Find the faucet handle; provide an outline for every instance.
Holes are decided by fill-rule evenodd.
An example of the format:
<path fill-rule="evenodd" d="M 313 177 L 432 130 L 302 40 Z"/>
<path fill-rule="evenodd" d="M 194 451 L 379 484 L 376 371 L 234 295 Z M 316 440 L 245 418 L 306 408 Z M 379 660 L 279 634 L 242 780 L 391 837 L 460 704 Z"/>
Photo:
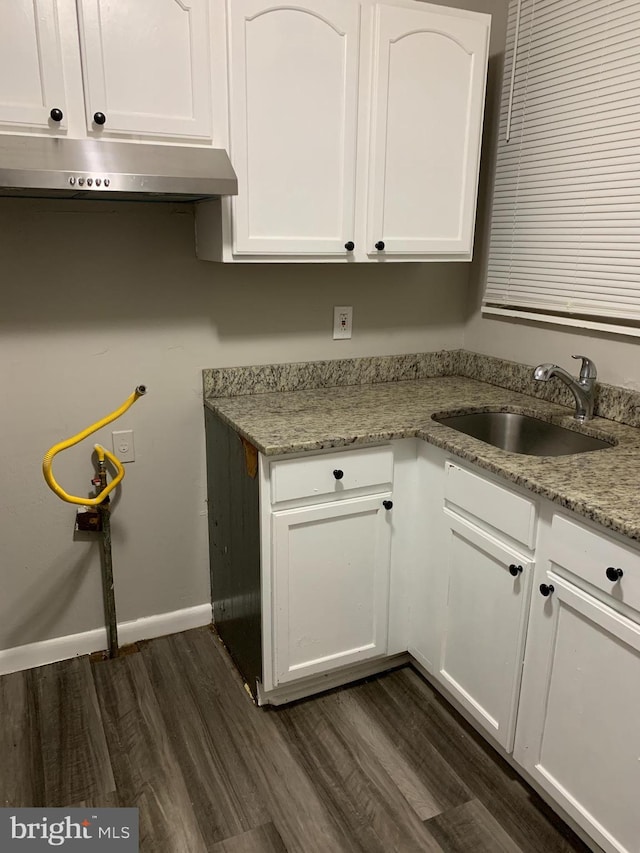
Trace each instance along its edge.
<path fill-rule="evenodd" d="M 595 364 L 592 360 L 585 356 L 581 355 L 573 355 L 572 358 L 582 360 L 579 376 L 580 380 L 595 380 L 597 377 L 597 372 Z"/>

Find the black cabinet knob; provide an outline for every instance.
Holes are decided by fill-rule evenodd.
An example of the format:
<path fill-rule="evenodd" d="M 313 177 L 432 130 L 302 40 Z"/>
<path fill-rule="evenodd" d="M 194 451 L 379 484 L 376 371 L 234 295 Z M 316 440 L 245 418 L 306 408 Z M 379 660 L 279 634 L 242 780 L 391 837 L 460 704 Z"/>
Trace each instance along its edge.
<path fill-rule="evenodd" d="M 622 569 L 613 567 L 608 567 L 606 570 L 606 575 L 608 579 L 612 582 L 616 582 L 621 579 L 624 573 Z"/>
<path fill-rule="evenodd" d="M 523 572 L 523 567 L 520 565 L 511 564 L 510 566 L 509 564 L 509 570 L 510 574 L 514 577 L 517 577 L 519 574 Z"/>
<path fill-rule="evenodd" d="M 104 125 L 106 122 L 106 117 L 104 113 L 100 112 L 96 112 L 93 117 L 93 120 L 96 125 Z"/>
<path fill-rule="evenodd" d="M 548 597 L 552 593 L 554 592 L 554 586 L 550 584 L 549 585 L 542 583 L 539 588 L 540 592 L 544 597 Z"/>
<path fill-rule="evenodd" d="M 393 506 L 393 502 L 389 500 L 384 500 L 383 502 L 383 506 L 386 510 L 390 510 Z"/>
<path fill-rule="evenodd" d="M 53 108 L 50 112 L 50 117 L 53 121 L 58 122 L 62 121 L 63 117 L 63 111 L 57 108 Z"/>
<path fill-rule="evenodd" d="M 383 241 L 379 241 L 375 244 L 375 248 L 379 251 L 381 251 L 385 249 L 385 244 Z"/>
<path fill-rule="evenodd" d="M 355 243 L 352 241 L 347 241 L 349 242 L 345 243 L 345 248 L 347 252 L 351 252 L 353 251 L 355 247 Z"/>
<path fill-rule="evenodd" d="M 333 474 L 336 480 L 340 480 L 344 477 L 344 473 L 343 471 L 339 469 L 334 469 Z"/>

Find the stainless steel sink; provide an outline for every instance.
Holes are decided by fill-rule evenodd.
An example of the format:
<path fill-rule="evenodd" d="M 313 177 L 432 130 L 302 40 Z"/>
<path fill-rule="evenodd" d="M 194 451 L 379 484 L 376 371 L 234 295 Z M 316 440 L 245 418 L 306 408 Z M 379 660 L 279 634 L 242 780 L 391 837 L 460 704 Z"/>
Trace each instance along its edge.
<path fill-rule="evenodd" d="M 447 417 L 434 416 L 435 421 L 507 451 L 534 456 L 558 456 L 576 454 L 612 447 L 612 443 L 589 435 L 564 428 L 528 415 L 508 412 L 480 412 Z"/>

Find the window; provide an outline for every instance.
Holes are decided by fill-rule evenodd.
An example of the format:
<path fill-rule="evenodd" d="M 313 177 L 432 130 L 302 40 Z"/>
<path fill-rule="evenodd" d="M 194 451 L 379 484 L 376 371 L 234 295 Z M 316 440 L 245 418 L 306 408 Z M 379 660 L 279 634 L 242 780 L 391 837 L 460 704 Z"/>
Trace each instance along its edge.
<path fill-rule="evenodd" d="M 633 0 L 512 0 L 510 7 L 489 262 L 483 313 L 503 314 L 619 331 L 640 335 L 640 2 Z"/>

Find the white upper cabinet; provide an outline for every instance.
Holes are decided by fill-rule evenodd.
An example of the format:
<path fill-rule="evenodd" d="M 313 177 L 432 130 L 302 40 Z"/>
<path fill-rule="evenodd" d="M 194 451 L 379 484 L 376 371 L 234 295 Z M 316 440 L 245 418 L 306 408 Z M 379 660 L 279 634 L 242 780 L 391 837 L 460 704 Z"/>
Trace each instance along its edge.
<path fill-rule="evenodd" d="M 88 131 L 139 136 L 175 137 L 211 139 L 211 122 L 208 1 L 200 0 L 77 0 L 87 126 Z"/>
<path fill-rule="evenodd" d="M 208 260 L 262 260 L 361 261 L 471 259 L 490 23 L 488 15 L 436 6 L 414 0 L 389 0 L 385 5 L 368 0 L 309 0 L 293 5 L 253 0 L 214 0 L 216 54 L 228 49 L 227 63 L 218 67 L 216 97 L 221 115 L 228 114 L 228 149 L 240 182 L 237 199 L 201 208 L 198 215 L 198 254 Z"/>
<path fill-rule="evenodd" d="M 229 5 L 230 51 L 229 64 L 230 110 L 230 133 L 234 167 L 239 178 L 239 195 L 233 202 L 233 251 L 238 254 L 345 254 L 344 242 L 354 239 L 355 209 L 355 184 L 360 6 L 340 0 L 309 0 L 294 6 L 269 3 L 264 0 L 234 0 Z"/>
<path fill-rule="evenodd" d="M 0 4 L 0 129 L 16 131 L 33 130 L 56 133 L 64 132 L 67 126 L 66 113 L 67 109 L 64 82 L 60 30 L 55 0 L 12 0 Z"/>
<path fill-rule="evenodd" d="M 209 0 L 10 0 L 0 4 L 0 131 L 73 136 L 100 135 L 184 141 L 205 144 L 212 140 L 212 117 Z"/>
<path fill-rule="evenodd" d="M 367 250 L 370 254 L 382 249 L 386 255 L 436 255 L 471 257 L 473 238 L 488 45 L 488 26 L 486 20 L 440 13 L 437 8 L 415 3 L 414 9 L 382 5 L 376 6 L 375 49 Z"/>

